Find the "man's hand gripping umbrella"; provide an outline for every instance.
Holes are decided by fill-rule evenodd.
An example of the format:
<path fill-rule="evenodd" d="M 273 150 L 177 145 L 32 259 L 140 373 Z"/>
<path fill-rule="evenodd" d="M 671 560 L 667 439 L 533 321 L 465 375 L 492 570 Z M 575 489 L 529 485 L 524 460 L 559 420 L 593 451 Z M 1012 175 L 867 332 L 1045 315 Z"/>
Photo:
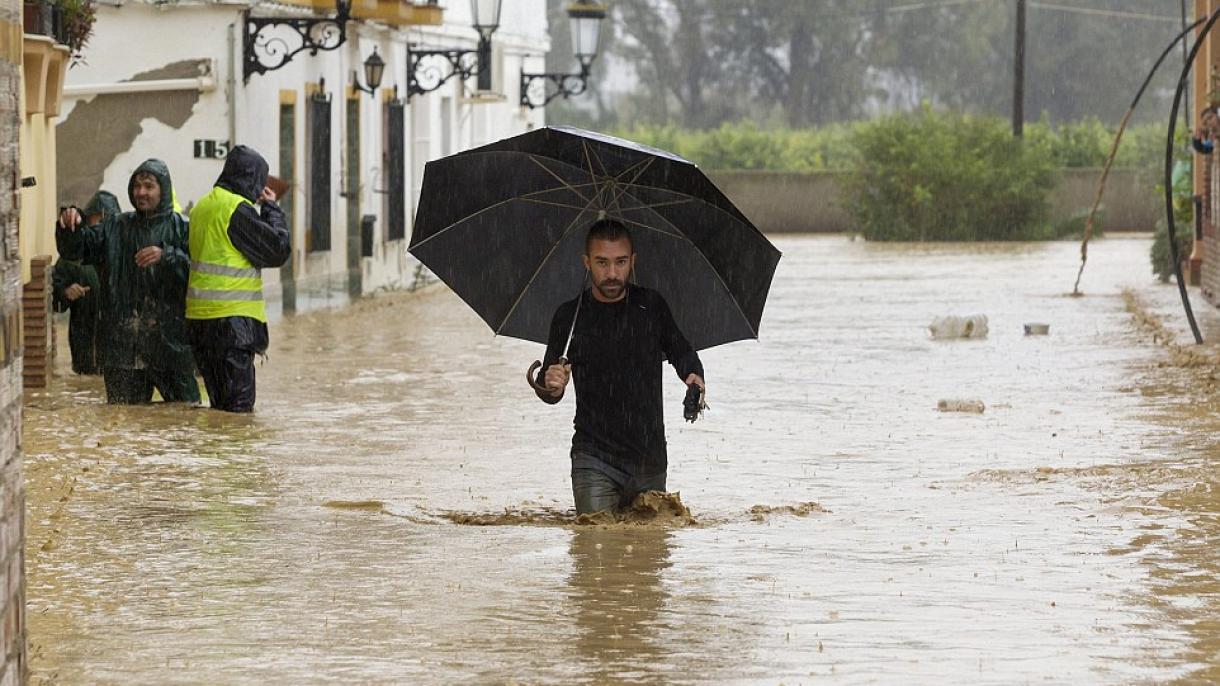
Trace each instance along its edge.
<path fill-rule="evenodd" d="M 563 353 L 556 362 L 545 370 L 542 385 L 537 382 L 537 373 L 542 364 L 541 360 L 535 360 L 529 368 L 526 375 L 527 381 L 536 392 L 558 398 L 562 396 L 571 378 L 571 365 L 568 358 L 568 353 L 583 299 L 577 299 L 576 312 L 568 332 Z M 683 403 L 683 416 L 685 420 L 692 423 L 696 421 L 708 407 L 705 400 L 706 388 L 701 378 L 695 374 L 690 374 L 686 379 L 687 390 Z M 587 283 L 589 273 L 586 269 L 586 278 L 582 281 Z"/>

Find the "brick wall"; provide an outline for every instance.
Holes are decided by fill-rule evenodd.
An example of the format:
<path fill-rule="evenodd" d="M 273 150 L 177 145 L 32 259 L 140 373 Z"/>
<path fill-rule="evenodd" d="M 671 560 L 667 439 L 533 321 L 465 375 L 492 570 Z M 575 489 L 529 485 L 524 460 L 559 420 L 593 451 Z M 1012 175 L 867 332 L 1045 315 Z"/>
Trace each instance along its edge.
<path fill-rule="evenodd" d="M 51 312 L 52 287 L 51 282 L 52 256 L 43 255 L 30 258 L 30 280 L 24 284 L 22 302 L 22 329 L 23 333 L 22 362 L 24 388 L 46 388 L 49 384 L 53 357 L 52 353 L 53 331 Z"/>
<path fill-rule="evenodd" d="M 1220 183 L 1220 161 L 1217 155 L 1203 156 L 1195 155 L 1196 163 L 1201 167 L 1197 176 L 1202 179 L 1201 184 L 1196 186 L 1197 191 L 1201 185 L 1202 243 L 1202 259 L 1199 285 L 1204 298 L 1213 305 L 1220 305 L 1220 240 L 1217 235 L 1217 226 L 1220 221 L 1220 202 L 1217 202 L 1217 188 Z M 1180 232 L 1181 227 L 1175 229 Z"/>
<path fill-rule="evenodd" d="M 18 252 L 18 145 L 20 118 L 18 95 L 21 54 L 21 4 L 15 0 L 0 0 L 0 686 L 15 686 L 26 682 L 28 670 L 25 649 L 23 541 L 24 525 L 24 503 L 20 447 L 22 372 L 20 311 L 22 294 L 21 270 Z"/>
<path fill-rule="evenodd" d="M 1220 306 L 1220 259 L 1216 259 L 1220 256 L 1220 243 L 1215 236 L 1204 236 L 1203 243 L 1203 257 L 1200 289 L 1206 300 L 1213 305 Z"/>
<path fill-rule="evenodd" d="M 1201 268 L 1200 289 L 1206 300 L 1214 305 L 1220 305 L 1220 241 L 1217 236 L 1217 226 L 1220 222 L 1220 202 L 1217 202 L 1217 187 L 1220 183 L 1220 161 L 1217 155 L 1196 156 L 1196 160 L 1202 162 L 1202 240 L 1203 252 Z M 1183 231 L 1183 227 L 1175 227 L 1177 232 Z M 1188 227 L 1192 232 L 1195 227 Z"/>

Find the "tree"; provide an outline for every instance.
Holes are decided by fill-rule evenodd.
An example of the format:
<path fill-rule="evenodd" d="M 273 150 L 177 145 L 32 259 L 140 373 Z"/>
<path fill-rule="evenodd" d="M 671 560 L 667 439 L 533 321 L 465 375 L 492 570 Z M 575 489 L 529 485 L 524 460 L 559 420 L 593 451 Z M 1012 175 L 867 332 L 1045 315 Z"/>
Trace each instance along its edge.
<path fill-rule="evenodd" d="M 752 92 L 764 102 L 774 103 L 781 109 L 788 125 L 795 127 L 852 119 L 860 116 L 874 87 L 870 83 L 868 54 L 872 40 L 871 24 L 874 16 L 860 11 L 868 8 L 857 0 L 825 0 L 815 3 L 784 0 L 745 0 L 732 3 L 721 12 L 721 23 L 726 29 L 723 36 L 734 59 L 739 60 L 744 71 L 755 85 Z"/>
<path fill-rule="evenodd" d="M 739 116 L 744 111 L 738 90 L 733 87 L 734 75 L 728 62 L 729 54 L 722 27 L 717 21 L 722 6 L 730 4 L 730 0 L 703 0 L 696 2 L 671 2 L 667 0 L 620 0 L 613 5 L 616 13 L 615 29 L 621 31 L 618 53 L 632 63 L 643 87 L 638 92 L 641 108 L 650 121 L 664 123 L 674 120 L 688 127 L 705 128 Z"/>
<path fill-rule="evenodd" d="M 1010 0 L 968 2 L 944 0 L 614 0 L 605 30 L 606 48 L 594 70 L 615 62 L 617 81 L 634 81 L 635 87 L 617 93 L 601 87 L 606 72 L 594 75 L 591 97 L 553 107 L 553 120 L 578 112 L 608 128 L 624 122 L 644 122 L 704 129 L 744 118 L 766 125 L 779 119 L 793 127 L 852 120 L 890 111 L 909 111 L 926 102 L 964 112 L 1006 115 L 1011 110 L 1014 3 Z M 1117 122 L 1152 62 L 1181 27 L 1177 4 L 1161 0 L 1111 0 L 1105 4 L 1029 4 L 1025 112 L 1030 121 L 1045 115 L 1052 122 L 1074 121 L 1093 114 L 1106 122 Z M 1163 118 L 1180 61 L 1167 62 L 1137 115 L 1145 120 Z M 551 16 L 556 52 L 566 51 L 566 20 Z M 551 0 L 552 9 L 562 12 L 563 1 Z"/>
<path fill-rule="evenodd" d="M 1076 121 L 1091 115 L 1116 124 L 1148 70 L 1169 41 L 1181 30 L 1177 4 L 1158 0 L 1117 0 L 1104 7 L 1029 5 L 1027 23 L 1025 110 L 1028 121 L 1045 113 L 1052 122 Z M 1011 110 L 1014 2 L 990 2 L 935 6 L 919 11 L 885 12 L 875 25 L 874 54 L 877 68 L 900 79 L 903 86 L 918 97 L 964 111 L 1005 114 Z M 1164 118 L 1181 61 L 1170 60 L 1162 68 L 1139 113 L 1144 118 Z"/>

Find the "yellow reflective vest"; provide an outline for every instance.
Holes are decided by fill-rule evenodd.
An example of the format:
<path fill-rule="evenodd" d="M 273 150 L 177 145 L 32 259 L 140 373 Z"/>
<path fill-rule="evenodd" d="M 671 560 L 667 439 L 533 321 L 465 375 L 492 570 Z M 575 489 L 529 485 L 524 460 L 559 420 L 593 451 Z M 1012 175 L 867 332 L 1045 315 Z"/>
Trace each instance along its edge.
<path fill-rule="evenodd" d="M 253 204 L 245 198 L 220 187 L 214 187 L 195 206 L 190 213 L 189 234 L 189 249 L 191 262 L 186 301 L 186 318 L 198 320 L 238 316 L 247 316 L 266 323 L 265 305 L 263 297 L 261 273 L 232 243 L 228 235 L 229 219 L 242 203 Z"/>

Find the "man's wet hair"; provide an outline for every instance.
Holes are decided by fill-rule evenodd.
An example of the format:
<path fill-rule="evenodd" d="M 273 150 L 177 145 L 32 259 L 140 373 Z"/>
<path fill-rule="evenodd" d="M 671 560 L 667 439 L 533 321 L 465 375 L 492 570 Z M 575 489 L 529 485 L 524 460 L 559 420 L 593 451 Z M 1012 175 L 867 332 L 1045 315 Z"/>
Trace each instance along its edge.
<path fill-rule="evenodd" d="M 593 223 L 587 231 L 585 253 L 589 255 L 589 250 L 593 240 L 614 241 L 626 239 L 634 253 L 634 246 L 631 235 L 626 225 L 616 219 L 604 218 Z"/>

